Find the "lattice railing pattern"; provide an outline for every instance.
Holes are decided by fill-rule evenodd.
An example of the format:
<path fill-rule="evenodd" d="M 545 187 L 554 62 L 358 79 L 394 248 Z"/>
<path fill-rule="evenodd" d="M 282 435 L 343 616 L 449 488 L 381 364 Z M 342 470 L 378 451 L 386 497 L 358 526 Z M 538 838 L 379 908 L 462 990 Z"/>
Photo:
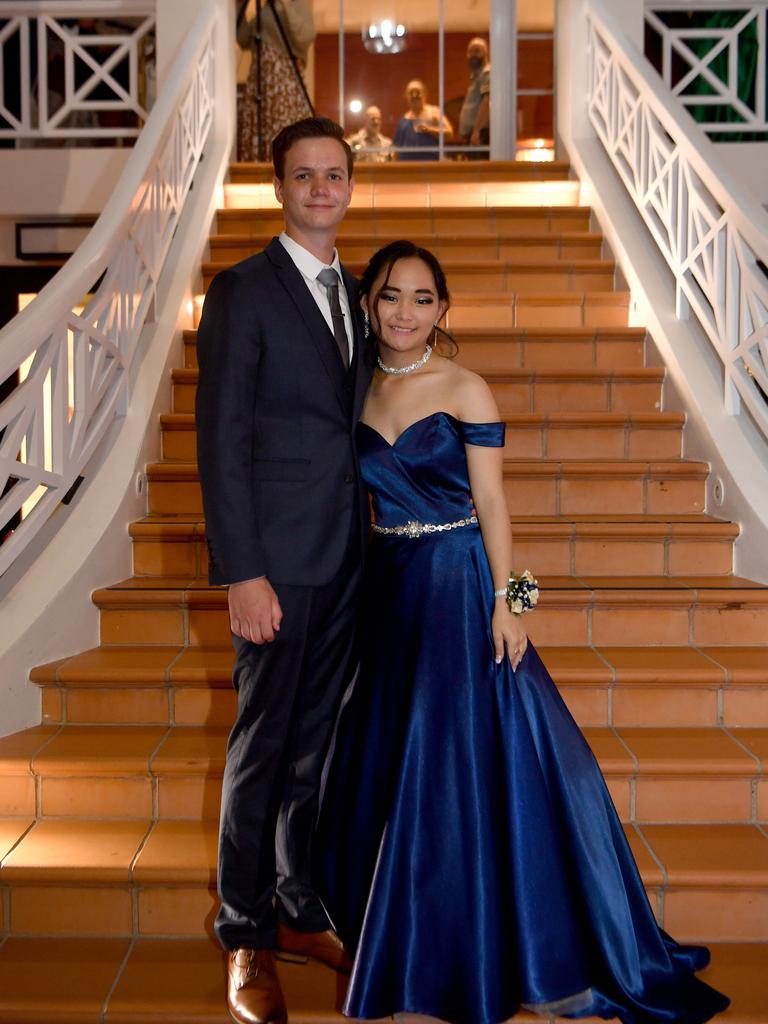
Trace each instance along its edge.
<path fill-rule="evenodd" d="M 645 9 L 646 27 L 661 41 L 661 73 L 663 80 L 684 107 L 694 113 L 702 129 L 722 140 L 728 137 L 768 133 L 768 111 L 766 107 L 768 47 L 768 2 L 742 4 L 705 2 L 665 4 L 657 0 Z M 697 17 L 688 24 L 676 24 L 683 17 L 688 20 L 689 12 Z"/>
<path fill-rule="evenodd" d="M 14 388 L 0 407 L 0 573 L 6 570 L 58 506 L 87 465 L 118 411 L 124 411 L 130 384 L 130 375 L 143 326 L 152 316 L 156 285 L 213 121 L 214 85 L 213 26 L 191 67 L 181 100 L 168 124 L 142 182 L 132 198 L 127 198 L 123 227 L 100 260 L 88 266 L 89 282 L 74 274 L 66 314 L 52 316 L 33 331 L 35 303 L 0 333 L 0 380 Z M 78 313 L 84 292 L 100 278 L 99 285 Z"/>
<path fill-rule="evenodd" d="M 706 158 L 645 83 L 631 60 L 591 8 L 588 17 L 589 49 L 589 111 L 590 121 L 675 276 L 678 314 L 682 319 L 694 312 L 721 361 L 724 371 L 724 402 L 728 413 L 738 413 L 742 402 L 766 438 L 768 433 L 768 236 L 762 211 L 756 212 L 757 225 L 744 215 L 737 200 L 714 180 Z M 669 108 L 675 107 L 670 95 Z"/>
<path fill-rule="evenodd" d="M 154 87 L 155 17 L 153 0 L 126 0 L 108 5 L 108 17 L 92 17 L 96 13 L 104 14 L 105 6 L 64 0 L 5 0 L 0 7 L 0 138 L 49 140 L 136 137 L 148 115 Z"/>

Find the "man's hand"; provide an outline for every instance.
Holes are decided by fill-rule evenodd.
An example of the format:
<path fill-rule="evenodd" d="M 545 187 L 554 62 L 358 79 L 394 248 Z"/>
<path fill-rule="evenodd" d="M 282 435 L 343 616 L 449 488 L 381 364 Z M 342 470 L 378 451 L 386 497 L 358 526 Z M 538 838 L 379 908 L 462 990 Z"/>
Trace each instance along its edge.
<path fill-rule="evenodd" d="M 274 640 L 275 632 L 279 631 L 283 613 L 276 594 L 267 578 L 260 578 L 230 585 L 228 592 L 228 601 L 231 631 L 236 635 L 256 644 L 268 643 Z"/>

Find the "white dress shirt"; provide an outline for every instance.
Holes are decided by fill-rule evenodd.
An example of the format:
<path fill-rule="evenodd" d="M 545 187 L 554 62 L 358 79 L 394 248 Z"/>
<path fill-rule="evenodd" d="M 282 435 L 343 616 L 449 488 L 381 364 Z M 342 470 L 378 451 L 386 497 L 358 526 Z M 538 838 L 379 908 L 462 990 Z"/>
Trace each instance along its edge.
<path fill-rule="evenodd" d="M 318 274 L 329 267 L 284 232 L 279 235 L 279 240 L 304 278 L 310 293 L 327 323 L 332 335 L 334 330 L 327 290 L 317 279 Z M 349 362 L 352 363 L 354 335 L 349 300 L 341 273 L 340 260 L 336 248 L 330 266 L 339 275 L 339 298 L 349 349 Z"/>

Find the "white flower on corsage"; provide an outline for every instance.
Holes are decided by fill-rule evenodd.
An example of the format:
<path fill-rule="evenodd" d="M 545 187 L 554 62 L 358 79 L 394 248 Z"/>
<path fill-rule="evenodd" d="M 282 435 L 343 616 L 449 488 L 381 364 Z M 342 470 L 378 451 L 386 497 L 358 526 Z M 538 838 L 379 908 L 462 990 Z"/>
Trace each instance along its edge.
<path fill-rule="evenodd" d="M 537 604 L 539 596 L 538 582 L 527 568 L 523 573 L 518 575 L 511 573 L 508 581 L 506 597 L 507 606 L 512 613 L 521 614 L 530 610 Z"/>

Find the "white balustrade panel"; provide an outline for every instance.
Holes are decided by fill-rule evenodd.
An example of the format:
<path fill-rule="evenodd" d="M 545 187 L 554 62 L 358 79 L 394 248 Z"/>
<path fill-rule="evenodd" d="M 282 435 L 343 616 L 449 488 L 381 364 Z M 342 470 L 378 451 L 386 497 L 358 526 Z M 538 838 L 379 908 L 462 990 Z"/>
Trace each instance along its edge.
<path fill-rule="evenodd" d="M 143 326 L 152 316 L 156 285 L 214 118 L 213 26 L 210 17 L 196 49 L 188 50 L 179 101 L 169 116 L 160 102 L 145 129 L 149 142 L 155 137 L 140 185 L 132 195 L 115 196 L 82 246 L 34 302 L 0 332 L 0 382 L 18 383 L 0 406 L 0 574 L 18 557 L 85 470 L 89 460 L 119 411 L 125 412 L 130 386 L 130 374 Z M 99 282 L 80 312 L 82 299 Z"/>
<path fill-rule="evenodd" d="M 618 44 L 594 7 L 588 5 L 589 119 L 676 279 L 678 317 L 696 316 L 723 365 L 724 407 L 734 415 L 743 404 L 764 436 L 768 440 L 768 220 L 757 206 L 751 216 L 713 175 L 701 146 L 696 142 L 694 125 L 688 135 L 675 109 L 676 101 L 669 95 L 666 102 L 648 84 L 631 56 Z"/>
<path fill-rule="evenodd" d="M 768 112 L 766 108 L 768 3 L 729 3 L 697 0 L 693 3 L 663 3 L 651 1 L 645 11 L 646 25 L 661 38 L 662 79 L 685 108 L 713 108 L 710 119 L 697 118 L 700 128 L 709 133 L 717 133 L 720 140 L 731 134 L 768 133 Z M 662 16 L 669 12 L 691 12 L 725 15 L 735 23 L 731 26 L 713 25 L 704 27 L 670 26 Z M 753 73 L 753 80 L 744 83 L 740 96 L 739 81 L 748 71 Z M 715 107 L 725 111 L 729 119 L 723 120 L 716 116 Z"/>
<path fill-rule="evenodd" d="M 109 0 L 96 4 L 49 0 L 5 0 L 0 7 L 0 133 L 0 139 L 38 140 L 129 138 L 137 136 L 147 118 L 154 92 L 155 0 Z"/>

